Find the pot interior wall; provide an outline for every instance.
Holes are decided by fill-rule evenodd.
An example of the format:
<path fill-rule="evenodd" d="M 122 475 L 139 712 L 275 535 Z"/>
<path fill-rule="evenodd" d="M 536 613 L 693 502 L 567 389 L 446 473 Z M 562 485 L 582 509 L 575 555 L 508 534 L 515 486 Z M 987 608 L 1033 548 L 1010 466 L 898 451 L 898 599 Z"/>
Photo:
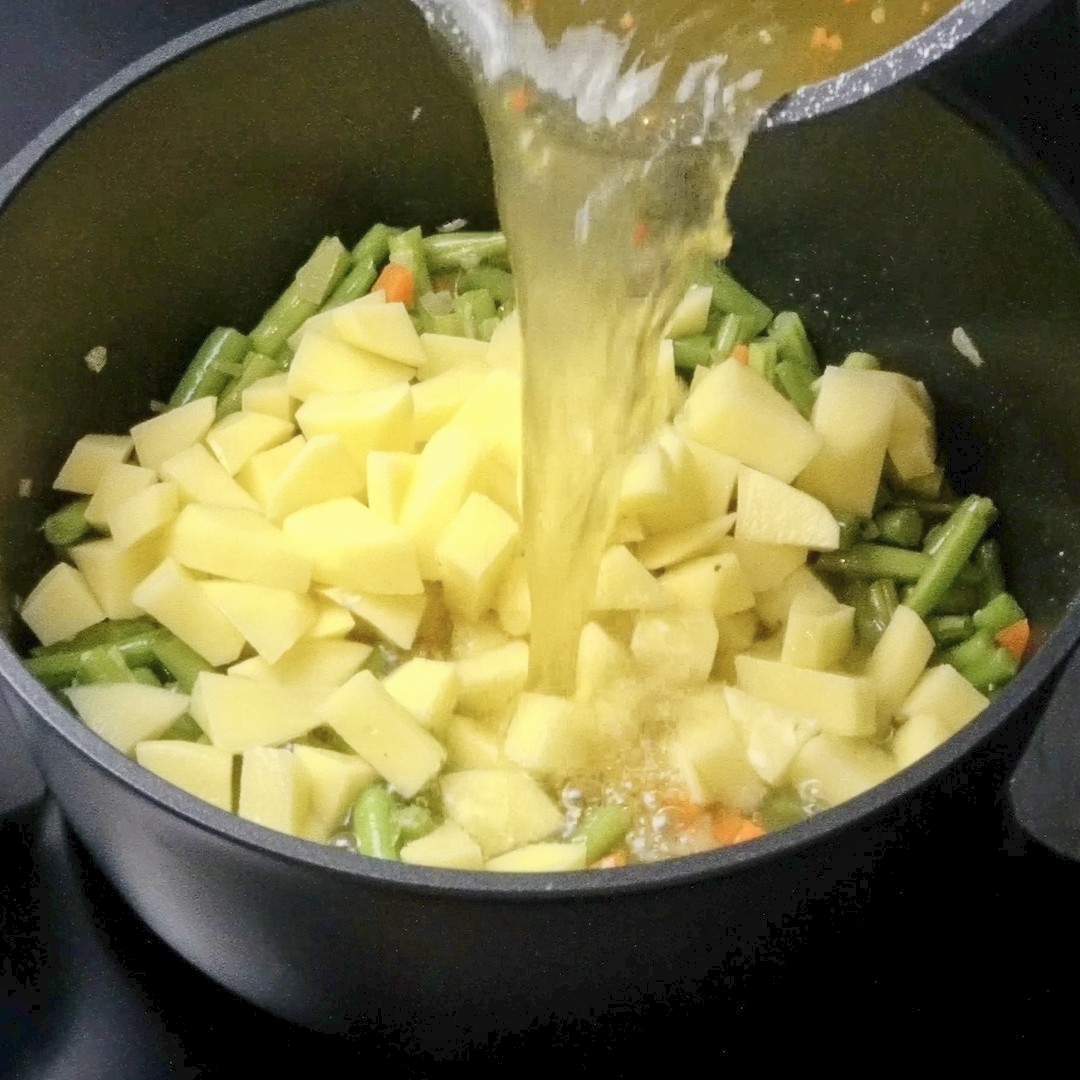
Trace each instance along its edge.
<path fill-rule="evenodd" d="M 0 215 L 0 395 L 4 416 L 0 471 L 0 610 L 26 590 L 51 556 L 35 532 L 44 512 L 58 501 L 47 489 L 70 444 L 86 431 L 119 431 L 146 415 L 150 401 L 164 398 L 205 333 L 218 323 L 250 327 L 319 237 L 333 231 L 350 243 L 374 219 L 430 227 L 461 216 L 474 228 L 494 224 L 489 166 L 480 123 L 465 88 L 446 69 L 411 4 L 371 0 L 309 8 L 219 41 L 169 66 L 82 124 L 41 166 Z M 734 196 L 735 270 L 771 303 L 801 310 L 828 360 L 861 347 L 926 380 L 938 402 L 950 471 L 958 486 L 991 493 L 1005 510 L 1003 541 L 1016 590 L 1042 626 L 1052 626 L 1080 584 L 1080 567 L 1067 556 L 1080 536 L 1080 485 L 1071 405 L 1079 400 L 1080 260 L 1072 230 L 997 144 L 920 91 L 902 88 L 828 118 L 761 136 L 751 147 Z M 977 370 L 949 343 L 953 327 L 964 326 L 986 359 Z M 106 345 L 109 361 L 101 374 L 90 373 L 82 358 L 95 345 Z M 24 480 L 32 482 L 31 498 L 17 495 Z"/>

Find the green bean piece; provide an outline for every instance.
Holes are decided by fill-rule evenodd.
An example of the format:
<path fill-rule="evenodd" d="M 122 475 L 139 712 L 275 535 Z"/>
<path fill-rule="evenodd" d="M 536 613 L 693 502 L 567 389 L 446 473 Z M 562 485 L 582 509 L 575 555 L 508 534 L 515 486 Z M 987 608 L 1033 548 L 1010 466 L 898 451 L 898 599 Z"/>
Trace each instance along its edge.
<path fill-rule="evenodd" d="M 616 804 L 605 804 L 586 810 L 579 825 L 571 837 L 571 841 L 585 843 L 585 865 L 590 865 L 610 852 L 622 843 L 632 824 L 632 815 L 626 807 Z"/>
<path fill-rule="evenodd" d="M 942 615 L 926 619 L 926 624 L 938 646 L 942 648 L 947 648 L 967 640 L 975 632 L 975 625 L 970 615 Z"/>
<path fill-rule="evenodd" d="M 786 790 L 772 790 L 766 794 L 757 812 L 757 816 L 766 832 L 775 832 L 807 820 L 810 814 L 800 797 L 794 792 Z"/>
<path fill-rule="evenodd" d="M 983 601 L 987 602 L 1006 590 L 1006 583 L 1000 555 L 1000 549 L 996 539 L 990 538 L 980 542 L 971 560 L 981 575 L 983 587 Z"/>
<path fill-rule="evenodd" d="M 418 316 L 420 324 L 420 332 L 434 333 L 455 336 L 466 336 L 464 322 L 460 313 L 454 311 L 444 314 L 433 314 L 420 307 L 418 311 Z"/>
<path fill-rule="evenodd" d="M 418 803 L 412 802 L 406 802 L 396 806 L 395 810 L 401 842 L 406 843 L 428 834 L 436 827 L 436 821 L 430 809 Z"/>
<path fill-rule="evenodd" d="M 981 592 L 977 583 L 957 580 L 946 592 L 935 606 L 934 613 L 941 616 L 949 615 L 972 616 L 979 606 L 981 599 Z M 910 586 L 904 593 L 905 604 L 915 586 Z M 964 572 L 973 569 L 969 565 Z"/>
<path fill-rule="evenodd" d="M 81 653 L 69 651 L 48 653 L 30 657 L 25 660 L 25 665 L 31 675 L 48 688 L 55 691 L 72 685 L 78 674 Z"/>
<path fill-rule="evenodd" d="M 458 269 L 471 270 L 483 262 L 506 263 L 508 247 L 505 235 L 501 232 L 480 232 L 459 231 L 433 234 L 422 238 L 422 249 L 429 269 L 437 271 Z"/>
<path fill-rule="evenodd" d="M 996 645 L 990 634 L 983 630 L 979 630 L 966 641 L 949 650 L 945 658 L 979 690 L 985 692 L 993 686 L 1000 686 L 1015 677 L 1019 668 L 1017 661 L 1007 650 Z"/>
<path fill-rule="evenodd" d="M 882 365 L 879 359 L 870 353 L 856 351 L 848 354 L 845 358 L 840 366 L 844 368 L 858 370 L 880 370 Z"/>
<path fill-rule="evenodd" d="M 906 548 L 915 548 L 919 546 L 923 536 L 924 524 L 922 517 L 917 511 L 909 507 L 892 507 L 878 513 L 874 519 L 879 538 L 884 542 Z"/>
<path fill-rule="evenodd" d="M 898 507 L 909 507 L 916 510 L 925 517 L 940 519 L 947 519 L 953 514 L 960 504 L 960 500 L 942 499 L 927 499 L 898 496 L 891 500 L 892 505 Z"/>
<path fill-rule="evenodd" d="M 868 601 L 874 612 L 875 620 L 881 627 L 882 633 L 887 628 L 900 603 L 895 583 L 891 579 L 885 578 L 872 582 L 868 591 Z"/>
<path fill-rule="evenodd" d="M 933 555 L 940 546 L 947 532 L 947 522 L 942 521 L 937 523 L 929 528 L 924 535 L 923 546 L 924 554 Z"/>
<path fill-rule="evenodd" d="M 249 335 L 250 343 L 257 354 L 272 356 L 282 347 L 290 336 L 309 318 L 319 310 L 319 305 L 305 299 L 294 292 L 294 286 L 290 286 L 289 290 L 269 309 L 255 329 Z"/>
<path fill-rule="evenodd" d="M 84 515 L 90 499 L 84 498 L 71 501 L 48 516 L 43 523 L 43 533 L 47 542 L 57 547 L 69 547 L 84 538 L 92 529 Z"/>
<path fill-rule="evenodd" d="M 375 645 L 371 654 L 364 666 L 366 670 L 370 671 L 376 678 L 383 679 L 400 665 L 403 661 L 403 656 L 399 651 L 384 643 Z"/>
<path fill-rule="evenodd" d="M 432 285 L 420 228 L 416 227 L 393 236 L 389 240 L 389 255 L 390 261 L 407 267 L 413 273 L 414 295 L 419 297 L 432 291 Z"/>
<path fill-rule="evenodd" d="M 161 680 L 153 669 L 147 666 L 139 666 L 130 668 L 133 681 L 145 685 L 159 687 L 163 685 Z"/>
<path fill-rule="evenodd" d="M 122 653 L 116 645 L 107 646 L 101 645 L 84 651 L 79 658 L 77 678 L 81 684 L 97 684 L 131 682 L 136 680 Z"/>
<path fill-rule="evenodd" d="M 769 382 L 775 385 L 776 377 L 776 368 L 778 360 L 778 350 L 775 342 L 768 339 L 758 339 L 749 343 L 748 350 L 748 366 L 763 376 Z"/>
<path fill-rule="evenodd" d="M 168 402 L 170 407 L 180 406 L 201 397 L 218 396 L 229 384 L 232 369 L 242 363 L 250 348 L 248 337 L 230 327 L 219 327 L 211 331 L 201 346 L 174 390 Z"/>
<path fill-rule="evenodd" d="M 143 663 L 150 655 L 150 646 L 153 638 L 161 632 L 161 628 L 147 618 L 105 620 L 89 627 L 68 639 L 48 645 L 35 646 L 30 653 L 34 657 L 66 653 L 77 653 L 89 648 L 101 645 L 118 645 L 126 655 L 137 649 L 140 658 L 134 659 L 133 663 Z"/>
<path fill-rule="evenodd" d="M 776 366 L 776 379 L 778 387 L 795 406 L 804 417 L 809 418 L 815 402 L 816 396 L 813 386 L 814 378 L 802 364 L 789 360 L 781 360 Z"/>
<path fill-rule="evenodd" d="M 480 338 L 480 327 L 486 320 L 497 317 L 494 299 L 486 289 L 475 289 L 461 294 L 456 297 L 453 305 L 454 309 L 462 318 L 465 336 L 472 338 Z"/>
<path fill-rule="evenodd" d="M 874 519 L 872 518 L 864 521 L 861 526 L 860 531 L 860 540 L 868 542 L 872 542 L 880 539 L 880 531 Z"/>
<path fill-rule="evenodd" d="M 352 256 L 337 237 L 331 236 L 323 239 L 305 264 L 297 271 L 294 281 L 299 297 L 320 307 L 352 266 Z"/>
<path fill-rule="evenodd" d="M 816 567 L 823 572 L 874 579 L 889 578 L 901 582 L 917 582 L 929 566 L 930 558 L 921 552 L 916 552 L 887 545 L 860 543 L 845 551 L 824 553 L 817 558 Z"/>
<path fill-rule="evenodd" d="M 713 342 L 709 335 L 693 335 L 673 340 L 674 363 L 677 369 L 684 371 L 690 371 L 699 366 L 709 366 L 713 364 L 716 355 L 713 350 Z"/>
<path fill-rule="evenodd" d="M 742 332 L 742 319 L 737 313 L 727 313 L 721 322 L 716 335 L 714 346 L 717 355 L 721 360 L 729 358 L 736 346 L 743 341 Z"/>
<path fill-rule="evenodd" d="M 245 359 L 242 371 L 219 397 L 216 414 L 219 420 L 241 409 L 243 391 L 260 379 L 277 373 L 284 369 L 286 358 L 283 350 L 279 350 L 278 356 L 272 357 L 263 353 L 251 352 Z"/>
<path fill-rule="evenodd" d="M 373 263 L 356 263 L 323 304 L 319 310 L 326 311 L 357 299 L 368 294 L 378 277 L 379 267 Z"/>
<path fill-rule="evenodd" d="M 978 496 L 968 496 L 954 513 L 948 533 L 911 591 L 905 602 L 922 617 L 932 614 L 936 606 L 955 581 L 987 530 L 997 518 L 997 509 L 990 499 Z"/>
<path fill-rule="evenodd" d="M 480 265 L 464 273 L 458 284 L 459 292 L 463 293 L 480 289 L 486 290 L 492 297 L 497 305 L 504 310 L 514 306 L 516 297 L 514 279 L 508 271 L 495 266 Z"/>
<path fill-rule="evenodd" d="M 163 630 L 152 643 L 153 656 L 186 695 L 191 693 L 197 677 L 201 672 L 214 670 L 212 666 L 197 652 L 176 636 Z"/>
<path fill-rule="evenodd" d="M 1025 618 L 1025 613 L 1013 596 L 1006 592 L 1001 592 L 974 613 L 973 619 L 975 626 L 993 636 L 1008 626 Z"/>
<path fill-rule="evenodd" d="M 734 313 L 740 316 L 743 321 L 742 331 L 748 340 L 755 338 L 768 327 L 773 318 L 772 310 L 762 301 L 738 282 L 721 262 L 709 262 L 695 275 L 694 280 L 698 283 L 710 286 L 713 290 L 711 304 L 713 310 L 726 314 Z"/>
<path fill-rule="evenodd" d="M 369 228 L 353 248 L 351 254 L 354 264 L 370 264 L 378 266 L 386 262 L 389 256 L 389 247 L 391 239 L 399 234 L 404 230 L 381 223 L 376 223 Z"/>
<path fill-rule="evenodd" d="M 792 311 L 782 311 L 776 315 L 768 331 L 768 336 L 777 344 L 780 363 L 788 362 L 801 368 L 809 377 L 809 382 L 817 379 L 822 373 L 814 350 L 809 340 L 803 323 L 799 315 Z"/>
<path fill-rule="evenodd" d="M 839 541 L 838 550 L 848 550 L 859 540 L 864 521 L 855 514 L 840 512 L 835 515 L 839 528 Z"/>
<path fill-rule="evenodd" d="M 205 734 L 191 715 L 186 713 L 179 718 L 159 737 L 164 740 L 196 742 Z"/>
<path fill-rule="evenodd" d="M 400 830 L 391 794 L 383 784 L 376 784 L 367 788 L 358 798 L 353 808 L 351 819 L 351 825 L 359 853 L 370 857 L 394 860 L 399 859 Z"/>

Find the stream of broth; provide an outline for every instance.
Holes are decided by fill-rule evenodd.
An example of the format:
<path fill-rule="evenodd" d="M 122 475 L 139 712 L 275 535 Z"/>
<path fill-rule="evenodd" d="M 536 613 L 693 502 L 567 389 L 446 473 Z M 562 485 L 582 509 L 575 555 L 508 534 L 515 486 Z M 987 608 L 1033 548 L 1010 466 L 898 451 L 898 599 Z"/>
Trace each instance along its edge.
<path fill-rule="evenodd" d="M 849 69 L 909 38 L 953 6 L 945 0 L 598 0 L 436 1 L 428 16 L 469 66 L 484 118 L 494 163 L 498 209 L 509 243 L 518 293 L 524 340 L 523 461 L 523 530 L 532 608 L 530 686 L 534 691 L 573 696 L 579 638 L 595 592 L 598 565 L 614 523 L 624 461 L 662 420 L 656 373 L 661 334 L 699 258 L 724 258 L 731 244 L 725 204 L 749 135 L 764 109 L 781 95 Z M 631 709 L 647 696 L 662 714 L 664 691 L 640 685 Z M 622 775 L 634 764 L 619 762 Z"/>

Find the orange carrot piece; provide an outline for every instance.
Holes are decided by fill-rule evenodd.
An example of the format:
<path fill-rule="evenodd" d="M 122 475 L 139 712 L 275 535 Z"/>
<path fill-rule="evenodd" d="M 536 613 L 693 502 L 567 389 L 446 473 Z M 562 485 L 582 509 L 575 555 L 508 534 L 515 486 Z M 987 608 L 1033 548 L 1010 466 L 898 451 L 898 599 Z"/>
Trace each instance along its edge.
<path fill-rule="evenodd" d="M 507 99 L 508 104 L 511 110 L 516 113 L 520 113 L 524 112 L 531 102 L 531 95 L 528 89 L 523 86 L 518 86 L 509 92 Z"/>
<path fill-rule="evenodd" d="M 713 835 L 720 846 L 728 846 L 756 838 L 763 835 L 765 831 L 756 822 L 737 813 L 726 809 L 719 809 L 713 812 L 713 823 L 712 827 Z"/>
<path fill-rule="evenodd" d="M 415 289 L 414 276 L 410 268 L 401 264 L 390 262 L 385 266 L 372 287 L 372 291 L 383 291 L 387 302 L 402 302 L 409 308 L 413 307 L 415 300 Z"/>
<path fill-rule="evenodd" d="M 1001 629 L 995 636 L 995 643 L 1004 648 L 1019 662 L 1023 660 L 1030 641 L 1030 625 L 1027 618 L 1023 618 Z"/>
<path fill-rule="evenodd" d="M 637 247 L 641 246 L 648 240 L 648 227 L 645 221 L 639 220 L 634 224 L 631 238 L 632 244 Z"/>
<path fill-rule="evenodd" d="M 735 346 L 733 350 L 732 355 L 736 361 L 744 365 L 749 364 L 749 349 L 748 345 L 744 343 L 740 343 Z"/>
<path fill-rule="evenodd" d="M 735 844 L 758 838 L 765 835 L 765 830 L 755 822 L 751 820 L 747 820 L 738 828 L 731 842 Z"/>

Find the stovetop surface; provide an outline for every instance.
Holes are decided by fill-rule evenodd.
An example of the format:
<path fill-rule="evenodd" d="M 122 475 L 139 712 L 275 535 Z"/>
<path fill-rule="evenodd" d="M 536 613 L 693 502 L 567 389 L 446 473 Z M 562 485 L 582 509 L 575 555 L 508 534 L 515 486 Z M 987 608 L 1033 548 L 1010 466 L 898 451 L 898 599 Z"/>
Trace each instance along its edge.
<path fill-rule="evenodd" d="M 661 1056 L 666 1068 L 687 1069 L 691 1052 L 707 1055 L 705 1068 L 810 1069 L 863 1072 L 886 1064 L 935 1068 L 1020 1048 L 1036 1068 L 1054 1051 L 1070 1049 L 1078 936 L 1075 932 L 1080 867 L 1031 842 L 1012 822 L 1003 795 L 987 807 L 976 829 L 956 838 L 956 864 L 943 876 L 939 864 L 866 903 L 855 890 L 820 921 L 812 937 L 754 977 L 738 1001 L 703 999 L 699 1003 L 501 1039 L 456 1061 L 478 1071 L 534 1063 L 572 1074 L 629 1075 Z M 279 1071 L 342 1076 L 345 1069 L 393 1069 L 400 1075 L 425 1076 L 451 1064 L 450 1056 L 419 1055 L 378 1032 L 350 1041 L 300 1030 L 241 1001 L 194 970 L 145 928 L 89 861 L 28 765 L 7 718 L 0 715 L 0 1077 L 42 1080 L 233 1076 L 276 1065 Z M 0 6 L 0 163 L 6 160 L 61 111 L 114 71 L 178 34 L 241 6 L 233 0 L 109 0 L 4 0 Z M 996 115 L 1072 197 L 1080 201 L 1080 37 L 1073 0 L 1056 2 L 1011 45 L 945 68 L 945 78 Z"/>

